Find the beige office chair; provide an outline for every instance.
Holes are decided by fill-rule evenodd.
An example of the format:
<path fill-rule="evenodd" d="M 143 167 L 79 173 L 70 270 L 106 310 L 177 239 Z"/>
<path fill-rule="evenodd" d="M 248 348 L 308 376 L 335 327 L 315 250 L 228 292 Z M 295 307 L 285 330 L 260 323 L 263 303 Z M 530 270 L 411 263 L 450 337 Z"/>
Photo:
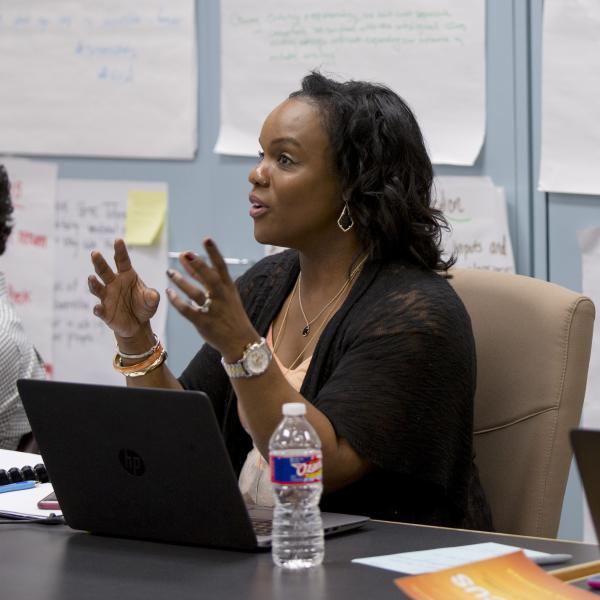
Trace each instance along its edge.
<path fill-rule="evenodd" d="M 479 469 L 482 483 L 492 510 L 495 529 L 500 532 L 547 537 L 556 537 L 572 454 L 567 432 L 578 425 L 585 392 L 595 310 L 591 299 L 559 286 L 529 277 L 479 270 L 454 268 L 450 281 L 463 301 L 471 317 L 477 351 L 478 375 L 475 402 L 475 461 Z"/>

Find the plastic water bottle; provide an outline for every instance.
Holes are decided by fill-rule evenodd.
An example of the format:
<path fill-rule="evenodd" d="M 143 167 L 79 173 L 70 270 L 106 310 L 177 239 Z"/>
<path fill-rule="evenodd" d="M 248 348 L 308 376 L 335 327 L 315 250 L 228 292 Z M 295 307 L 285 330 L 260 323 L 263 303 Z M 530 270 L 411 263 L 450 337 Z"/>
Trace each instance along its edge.
<path fill-rule="evenodd" d="M 283 568 L 296 570 L 316 566 L 322 563 L 324 555 L 324 545 L 323 530 L 319 502 L 322 492 L 322 460 L 321 443 L 314 429 L 305 417 L 307 407 L 302 403 L 288 403 L 283 405 L 283 419 L 272 435 L 269 446 L 272 485 L 275 497 L 275 503 L 272 534 L 272 554 L 274 563 Z"/>

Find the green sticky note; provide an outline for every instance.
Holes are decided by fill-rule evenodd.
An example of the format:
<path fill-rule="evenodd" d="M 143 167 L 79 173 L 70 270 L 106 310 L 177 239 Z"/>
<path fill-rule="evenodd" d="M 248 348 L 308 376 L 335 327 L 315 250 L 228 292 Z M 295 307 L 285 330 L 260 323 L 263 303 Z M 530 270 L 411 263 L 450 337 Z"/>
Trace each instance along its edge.
<path fill-rule="evenodd" d="M 165 220 L 167 205 L 167 192 L 133 190 L 128 193 L 127 209 L 125 227 L 125 242 L 129 245 L 151 245 L 157 242 Z"/>

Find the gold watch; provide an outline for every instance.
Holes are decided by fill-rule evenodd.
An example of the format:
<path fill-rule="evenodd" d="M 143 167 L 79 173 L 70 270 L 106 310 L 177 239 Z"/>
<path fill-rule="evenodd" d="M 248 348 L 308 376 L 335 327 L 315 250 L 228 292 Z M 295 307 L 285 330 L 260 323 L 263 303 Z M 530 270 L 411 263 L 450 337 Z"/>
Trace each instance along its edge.
<path fill-rule="evenodd" d="M 272 359 L 272 353 L 264 337 L 259 342 L 251 343 L 246 346 L 240 360 L 232 363 L 228 363 L 221 357 L 221 363 L 227 374 L 231 378 L 248 378 L 260 375 L 266 371 Z"/>

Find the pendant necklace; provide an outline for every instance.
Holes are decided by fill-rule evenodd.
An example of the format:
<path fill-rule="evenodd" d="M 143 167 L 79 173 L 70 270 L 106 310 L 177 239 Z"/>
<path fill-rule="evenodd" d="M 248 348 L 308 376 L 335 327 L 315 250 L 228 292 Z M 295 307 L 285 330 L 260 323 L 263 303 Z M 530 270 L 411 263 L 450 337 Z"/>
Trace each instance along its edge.
<path fill-rule="evenodd" d="M 366 255 L 352 271 L 347 279 L 342 286 L 331 299 L 327 302 L 313 319 L 309 320 L 306 315 L 302 303 L 301 284 L 302 272 L 299 273 L 297 281 L 298 287 L 298 298 L 300 310 L 305 323 L 305 325 L 302 330 L 302 336 L 307 337 L 310 332 L 311 325 L 315 323 L 327 309 L 329 307 L 341 296 L 352 281 L 368 257 Z"/>

